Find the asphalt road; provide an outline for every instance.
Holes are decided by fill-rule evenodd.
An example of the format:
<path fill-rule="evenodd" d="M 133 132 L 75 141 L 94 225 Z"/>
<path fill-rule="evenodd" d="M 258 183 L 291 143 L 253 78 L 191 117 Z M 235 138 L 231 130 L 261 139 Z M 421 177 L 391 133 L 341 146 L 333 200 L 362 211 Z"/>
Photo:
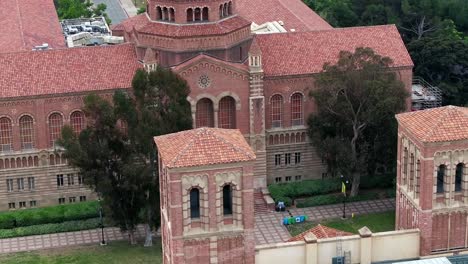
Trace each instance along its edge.
<path fill-rule="evenodd" d="M 107 7 L 106 12 L 111 20 L 112 25 L 118 24 L 123 20 L 124 20 L 128 17 L 126 13 L 123 9 L 121 5 L 119 0 L 92 0 L 92 2 L 96 5 L 103 3 L 107 5 Z"/>

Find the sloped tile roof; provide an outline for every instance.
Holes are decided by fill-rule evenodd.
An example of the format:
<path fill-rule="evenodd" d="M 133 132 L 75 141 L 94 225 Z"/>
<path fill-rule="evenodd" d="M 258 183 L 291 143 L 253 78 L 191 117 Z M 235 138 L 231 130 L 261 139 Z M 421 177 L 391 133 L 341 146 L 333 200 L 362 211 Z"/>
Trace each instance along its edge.
<path fill-rule="evenodd" d="M 323 30 L 332 28 L 329 24 L 311 9 L 304 4 L 301 0 L 238 0 L 236 3 L 236 8 L 239 14 L 249 20 L 254 22 L 259 25 L 267 22 L 280 21 L 284 22 L 284 26 L 289 32 L 293 29 L 296 31 L 300 31 Z"/>
<path fill-rule="evenodd" d="M 0 44 L 0 53 L 5 52 L 30 51 L 33 47 L 47 43 L 50 47 L 55 49 L 60 48 L 66 48 L 65 41 L 54 5 L 53 0 L 0 0 L 0 19 L 1 23 Z"/>
<path fill-rule="evenodd" d="M 236 31 L 236 30 L 250 26 L 251 22 L 239 16 L 234 16 L 215 23 L 184 24 L 176 24 L 156 22 L 150 20 L 146 13 L 127 19 L 119 24 L 112 27 L 112 30 L 117 31 L 122 30 L 130 33 L 134 28 L 138 33 L 142 33 L 175 38 L 194 37 L 216 35 L 221 35 Z"/>
<path fill-rule="evenodd" d="M 303 241 L 305 236 L 311 233 L 315 235 L 318 239 L 328 238 L 332 238 L 342 236 L 346 236 L 355 235 L 353 234 L 348 232 L 342 231 L 319 224 L 318 225 L 294 237 L 290 238 L 287 242 L 299 241 Z"/>
<path fill-rule="evenodd" d="M 129 44 L 122 45 L 51 50 L 8 53 L 0 54 L 0 64 L 2 68 L 0 72 L 0 97 L 5 98 L 10 97 L 31 96 L 101 90 L 123 88 L 129 88 L 136 70 L 141 67 L 137 60 L 134 46 Z"/>
<path fill-rule="evenodd" d="M 413 67 L 413 63 L 397 29 L 394 25 L 385 25 L 383 26 L 359 27 L 343 28 L 319 31 L 288 33 L 266 34 L 255 36 L 262 51 L 262 61 L 264 72 L 266 76 L 279 76 L 309 74 L 321 72 L 324 64 L 328 62 L 333 64 L 337 62 L 340 50 L 354 51 L 357 47 L 370 47 L 378 54 L 389 57 L 393 60 L 393 67 L 409 66 Z"/>
<path fill-rule="evenodd" d="M 239 130 L 235 129 L 203 128 L 195 129 L 171 134 L 155 137 L 154 139 L 163 162 L 168 168 L 173 168 L 199 166 L 238 162 L 255 160 L 256 156 Z"/>
<path fill-rule="evenodd" d="M 468 139 L 468 107 L 445 106 L 443 107 L 435 108 L 412 112 L 404 113 L 396 115 L 399 125 L 405 128 L 419 140 L 422 142 L 441 142 L 454 141 Z"/>

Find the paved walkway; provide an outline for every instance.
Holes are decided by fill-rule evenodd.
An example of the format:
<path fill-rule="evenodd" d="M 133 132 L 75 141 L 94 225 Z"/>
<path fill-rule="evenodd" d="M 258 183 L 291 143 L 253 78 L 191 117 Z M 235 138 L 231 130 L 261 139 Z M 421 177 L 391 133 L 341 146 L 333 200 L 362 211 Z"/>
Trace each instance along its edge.
<path fill-rule="evenodd" d="M 4 239 L 0 239 L 0 253 L 11 253 L 15 252 L 35 250 L 69 246 L 85 244 L 99 244 L 101 240 L 101 229 L 93 229 L 91 230 L 87 230 L 74 232 L 70 232 L 51 234 L 22 237 Z M 128 239 L 126 233 L 120 232 L 119 228 L 111 227 L 104 229 L 105 241 L 125 240 Z M 137 228 L 136 237 L 139 238 L 144 237 L 144 226 L 140 226 Z"/>
<path fill-rule="evenodd" d="M 255 214 L 255 237 L 257 245 L 284 242 L 286 241 L 291 237 L 286 227 L 282 223 L 282 218 L 290 216 L 288 212 L 268 212 L 268 213 Z M 307 215 L 309 221 L 313 221 L 325 219 L 340 218 L 342 215 L 343 204 L 336 204 L 334 205 L 329 205 L 305 208 L 298 208 L 290 209 L 292 216 Z M 346 204 L 346 208 L 347 216 L 350 216 L 352 212 L 356 215 L 382 212 L 394 210 L 395 208 L 395 199 L 388 199 L 367 201 L 350 203 Z"/>

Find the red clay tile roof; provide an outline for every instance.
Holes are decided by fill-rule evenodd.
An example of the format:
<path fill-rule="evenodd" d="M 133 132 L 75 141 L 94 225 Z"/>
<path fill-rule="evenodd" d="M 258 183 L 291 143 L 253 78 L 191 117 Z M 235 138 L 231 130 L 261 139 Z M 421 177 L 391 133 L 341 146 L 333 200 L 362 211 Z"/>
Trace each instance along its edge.
<path fill-rule="evenodd" d="M 346 236 L 355 235 L 353 234 L 348 232 L 342 231 L 332 228 L 325 226 L 319 224 L 319 225 L 316 226 L 294 237 L 290 238 L 287 242 L 299 241 L 303 241 L 305 236 L 311 233 L 315 235 L 318 239 L 328 238 L 332 238 L 342 236 Z"/>
<path fill-rule="evenodd" d="M 0 64 L 2 68 L 0 72 L 0 98 L 79 92 L 123 88 L 129 88 L 136 70 L 141 67 L 136 58 L 135 48 L 131 43 L 122 45 L 51 50 L 43 51 L 32 51 L 0 54 Z"/>
<path fill-rule="evenodd" d="M 329 24 L 311 9 L 304 4 L 301 0 L 238 0 L 236 3 L 236 8 L 239 14 L 249 20 L 254 22 L 259 25 L 267 22 L 280 21 L 284 21 L 284 27 L 289 31 L 292 29 L 299 31 L 324 30 L 333 28 Z"/>
<path fill-rule="evenodd" d="M 256 39 L 262 51 L 262 59 L 263 69 L 266 76 L 276 76 L 308 74 L 321 72 L 325 62 L 336 63 L 338 59 L 339 52 L 343 50 L 353 51 L 358 47 L 370 47 L 377 53 L 383 56 L 387 56 L 393 59 L 393 67 L 409 66 L 412 67 L 413 63 L 397 29 L 394 25 L 386 25 L 382 26 L 344 28 L 320 31 L 268 34 L 257 35 Z"/>
<path fill-rule="evenodd" d="M 238 162 L 255 160 L 256 156 L 239 130 L 235 129 L 203 128 L 199 128 L 191 130 L 160 136 L 153 138 L 156 144 L 163 163 L 169 168 L 174 168 L 198 166 Z"/>
<path fill-rule="evenodd" d="M 56 49 L 66 47 L 64 38 L 55 9 L 53 0 L 0 0 L 0 7 L 1 28 L 0 39 L 0 53 L 5 52 L 30 51 L 34 47 L 48 42 L 49 47 Z"/>
<path fill-rule="evenodd" d="M 434 108 L 430 109 L 412 112 L 404 113 L 396 115 L 399 125 L 405 128 L 422 142 L 444 142 L 468 139 L 468 107 L 445 106 L 445 107 Z"/>
<path fill-rule="evenodd" d="M 222 35 L 250 26 L 251 22 L 239 16 L 234 16 L 216 23 L 186 24 L 177 24 L 163 23 L 151 21 L 145 13 L 128 19 L 117 25 L 111 28 L 114 31 L 122 30 L 130 33 L 135 28 L 136 32 L 175 38 L 182 38 L 215 35 Z"/>

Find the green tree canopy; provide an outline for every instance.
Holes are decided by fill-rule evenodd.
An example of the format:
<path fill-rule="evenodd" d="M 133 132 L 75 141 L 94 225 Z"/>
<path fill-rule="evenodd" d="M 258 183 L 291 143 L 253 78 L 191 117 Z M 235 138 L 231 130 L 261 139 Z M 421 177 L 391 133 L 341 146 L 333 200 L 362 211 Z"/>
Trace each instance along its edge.
<path fill-rule="evenodd" d="M 84 98 L 84 110 L 87 120 L 87 127 L 77 136 L 70 127 L 63 127 L 62 136 L 58 143 L 65 148 L 65 154 L 71 165 L 79 169 L 84 178 L 85 184 L 93 189 L 103 200 L 108 216 L 123 230 L 129 231 L 129 238 L 131 243 L 135 242 L 133 234 L 137 224 L 143 221 L 147 224 L 147 234 L 153 228 L 159 224 L 159 189 L 157 175 L 156 153 L 152 141 L 154 136 L 190 129 L 192 125 L 190 105 L 186 99 L 190 92 L 187 83 L 180 77 L 168 69 L 159 68 L 151 73 L 141 70 L 137 71 L 132 82 L 133 94 L 129 94 L 124 90 L 115 91 L 112 103 L 96 94 L 90 94 Z"/>
<path fill-rule="evenodd" d="M 392 62 L 390 58 L 380 56 L 369 48 L 357 48 L 354 53 L 344 51 L 340 52 L 339 60 L 335 65 L 325 64 L 322 73 L 317 77 L 315 87 L 310 94 L 317 106 L 317 113 L 310 116 L 308 121 L 310 138 L 317 148 L 318 152 L 328 163 L 332 171 L 341 173 L 352 180 L 352 197 L 358 193 L 361 176 L 369 172 L 378 160 L 373 159 L 372 154 L 389 145 L 394 145 L 395 125 L 394 115 L 405 110 L 407 93 L 402 82 L 398 79 L 396 73 L 388 69 Z M 381 157 L 379 160 L 394 160 L 396 155 Z M 385 155 L 386 151 L 378 154 Z"/>

